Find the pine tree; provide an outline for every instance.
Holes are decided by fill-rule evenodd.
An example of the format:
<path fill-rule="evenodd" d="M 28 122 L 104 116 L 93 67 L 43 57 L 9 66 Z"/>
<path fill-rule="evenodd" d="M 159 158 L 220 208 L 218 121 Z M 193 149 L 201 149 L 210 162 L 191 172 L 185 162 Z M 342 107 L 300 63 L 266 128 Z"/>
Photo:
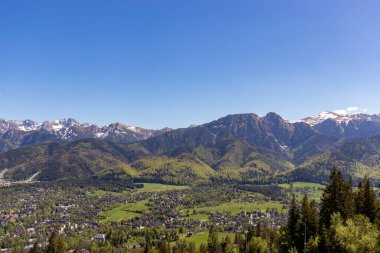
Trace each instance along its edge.
<path fill-rule="evenodd" d="M 309 228 L 310 234 L 314 236 L 317 235 L 319 226 L 319 218 L 318 214 L 317 205 L 315 201 L 313 199 L 310 203 L 310 211 L 309 224 Z"/>
<path fill-rule="evenodd" d="M 318 226 L 318 216 L 316 207 L 314 201 L 310 202 L 309 202 L 307 194 L 306 193 L 302 201 L 301 212 L 301 219 L 302 223 L 306 224 L 307 230 L 307 241 L 311 236 L 315 236 L 317 234 Z"/>
<path fill-rule="evenodd" d="M 355 201 L 356 199 L 356 213 L 365 215 L 369 218 L 370 222 L 374 222 L 376 217 L 377 203 L 376 195 L 372 187 L 372 185 L 370 181 L 367 177 L 365 177 L 362 182 L 359 183 L 358 188 L 358 192 L 357 190 Z"/>
<path fill-rule="evenodd" d="M 55 231 L 53 231 L 49 239 L 49 242 L 46 251 L 48 253 L 62 253 L 66 251 L 64 243 L 61 238 L 57 235 Z"/>
<path fill-rule="evenodd" d="M 357 190 L 355 196 L 355 212 L 358 214 L 362 213 L 363 209 L 364 209 L 363 207 L 364 191 L 362 183 L 362 181 L 361 180 L 358 184 Z"/>
<path fill-rule="evenodd" d="M 330 247 L 331 241 L 330 243 L 331 238 L 329 234 L 329 232 L 326 228 L 325 225 L 322 225 L 319 232 L 320 236 L 319 248 L 319 252 L 330 253 Z"/>
<path fill-rule="evenodd" d="M 236 242 L 234 243 L 238 245 L 238 251 L 241 253 L 245 252 L 246 243 L 245 242 L 244 237 L 243 239 L 242 235 L 237 233 L 235 239 Z"/>
<path fill-rule="evenodd" d="M 230 247 L 232 243 L 230 237 L 227 235 L 224 239 L 222 243 L 221 244 L 221 250 L 223 253 L 227 252 L 228 247 Z"/>
<path fill-rule="evenodd" d="M 300 239 L 299 233 L 300 221 L 300 215 L 296 200 L 294 194 L 293 196 L 290 205 L 288 213 L 288 215 L 287 232 L 289 240 L 288 242 L 292 247 L 295 246 L 299 245 Z"/>
<path fill-rule="evenodd" d="M 344 200 L 345 207 L 344 205 L 346 219 L 353 217 L 355 213 L 355 195 L 353 189 L 353 181 L 351 175 L 349 179 L 349 180 L 345 185 L 345 202 Z"/>
<path fill-rule="evenodd" d="M 334 168 L 331 173 L 329 182 L 326 186 L 321 200 L 320 217 L 320 224 L 325 225 L 327 229 L 330 225 L 331 220 L 331 215 L 334 213 L 340 213 L 344 221 L 345 221 L 353 215 L 354 207 L 352 188 L 352 183 L 346 183 L 343 178 L 342 173 Z"/>
<path fill-rule="evenodd" d="M 211 253 L 220 253 L 220 247 L 218 238 L 218 234 L 214 225 L 212 225 L 209 231 L 208 242 L 207 241 L 208 248 L 208 252 Z"/>

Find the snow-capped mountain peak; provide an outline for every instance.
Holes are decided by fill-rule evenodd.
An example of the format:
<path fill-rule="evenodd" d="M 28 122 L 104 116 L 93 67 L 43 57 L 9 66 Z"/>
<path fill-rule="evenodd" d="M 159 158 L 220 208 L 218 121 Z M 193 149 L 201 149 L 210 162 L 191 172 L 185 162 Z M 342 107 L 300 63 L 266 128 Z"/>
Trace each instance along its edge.
<path fill-rule="evenodd" d="M 380 122 L 380 115 L 370 115 L 362 113 L 346 114 L 341 114 L 334 112 L 326 111 L 312 117 L 308 117 L 298 121 L 292 121 L 295 122 L 303 122 L 311 126 L 314 126 L 323 122 L 326 120 L 332 120 L 340 124 L 347 124 L 351 121 L 369 121 Z"/>
<path fill-rule="evenodd" d="M 51 121 L 45 121 L 45 122 L 41 124 L 40 128 L 49 131 L 60 131 L 61 129 L 68 128 L 75 126 L 79 126 L 82 124 L 79 124 L 76 120 L 71 118 L 66 118 L 68 119 L 62 119 Z"/>
<path fill-rule="evenodd" d="M 99 126 L 88 123 L 80 123 L 72 118 L 67 118 L 50 121 L 46 121 L 41 124 L 31 120 L 26 120 L 22 121 L 16 120 L 8 120 L 0 119 L 0 144 L 2 139 L 4 139 L 6 146 L 1 150 L 5 151 L 10 147 L 16 147 L 35 144 L 38 143 L 45 143 L 65 141 L 73 141 L 88 138 L 92 138 L 111 141 L 117 143 L 128 143 L 146 139 L 172 129 L 167 128 L 160 130 L 146 129 L 127 125 L 120 123 L 115 123 L 104 126 Z"/>
<path fill-rule="evenodd" d="M 31 131 L 37 130 L 39 126 L 40 125 L 36 122 L 31 120 L 8 120 L 0 119 L 0 134 L 6 132 L 10 130 Z"/>
<path fill-rule="evenodd" d="M 349 120 L 350 119 L 342 115 L 332 112 L 326 111 L 328 112 L 323 112 L 315 116 L 305 118 L 300 121 L 303 122 L 309 125 L 313 126 L 322 122 L 328 119 L 337 120 L 339 119 L 341 121 L 345 120 Z"/>

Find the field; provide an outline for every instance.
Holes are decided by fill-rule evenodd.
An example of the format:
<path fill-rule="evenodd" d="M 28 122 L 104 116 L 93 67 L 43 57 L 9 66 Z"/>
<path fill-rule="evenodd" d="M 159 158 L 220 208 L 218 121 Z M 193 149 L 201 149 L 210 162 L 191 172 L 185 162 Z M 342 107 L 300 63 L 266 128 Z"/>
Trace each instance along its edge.
<path fill-rule="evenodd" d="M 95 190 L 95 191 L 87 193 L 87 195 L 92 197 L 93 196 L 99 197 L 103 196 L 107 194 L 112 195 L 122 195 L 126 193 L 127 193 L 127 191 L 121 192 L 123 193 L 109 191 L 99 190 Z"/>
<path fill-rule="evenodd" d="M 257 199 L 253 202 L 247 202 L 236 199 L 228 203 L 219 204 L 214 206 L 198 206 L 192 209 L 187 209 L 182 212 L 184 214 L 188 212 L 190 214 L 190 218 L 204 221 L 208 220 L 209 216 L 211 212 L 222 211 L 230 212 L 233 216 L 243 211 L 247 211 L 260 210 L 264 212 L 268 209 L 276 209 L 282 213 L 288 212 L 283 203 L 276 201 L 268 201 L 263 199 L 264 196 L 256 194 L 254 199 Z M 143 212 L 148 210 L 148 200 L 145 200 L 135 203 L 120 204 L 112 209 L 100 213 L 104 218 L 101 223 L 118 222 L 141 216 Z M 290 184 L 280 184 L 279 186 L 287 190 L 289 198 L 294 194 L 299 202 L 301 200 L 305 193 L 307 193 L 309 198 L 319 202 L 323 192 L 324 186 L 320 184 L 303 182 L 294 182 Z M 144 188 L 138 189 L 136 191 L 140 193 L 145 192 L 160 192 L 172 190 L 178 190 L 187 189 L 187 186 L 181 186 L 153 183 L 144 183 Z M 98 190 L 89 194 L 97 196 L 101 196 L 105 194 L 113 194 L 117 195 L 126 194 L 133 194 L 133 191 L 126 191 L 119 193 Z M 194 239 L 202 235 L 193 235 Z"/>
<path fill-rule="evenodd" d="M 288 190 L 289 190 L 289 197 L 293 194 L 295 195 L 297 200 L 300 201 L 303 197 L 305 193 L 308 195 L 309 200 L 314 200 L 317 202 L 319 202 L 322 196 L 323 191 L 325 186 L 321 184 L 316 183 L 302 182 L 294 182 L 290 184 L 280 184 L 279 186 Z"/>
<path fill-rule="evenodd" d="M 181 186 L 164 184 L 154 183 L 144 183 L 144 188 L 139 189 L 138 191 L 141 192 L 159 192 L 173 190 L 180 190 L 188 188 L 187 186 Z"/>
<path fill-rule="evenodd" d="M 112 209 L 104 212 L 101 212 L 100 215 L 106 217 L 100 222 L 104 223 L 113 222 L 119 222 L 130 219 L 135 217 L 139 217 L 143 214 L 141 213 L 148 210 L 147 204 L 149 200 L 143 200 L 143 201 L 132 203 L 123 204 Z"/>
<path fill-rule="evenodd" d="M 324 188 L 324 185 L 316 183 L 302 182 L 294 182 L 290 184 L 279 184 L 279 186 L 285 188 L 289 189 L 292 185 L 293 188 Z"/>
<path fill-rule="evenodd" d="M 160 192 L 172 190 L 179 190 L 186 189 L 189 187 L 187 186 L 181 186 L 165 184 L 155 183 L 143 183 L 144 187 L 142 188 L 138 188 L 137 192 Z M 131 194 L 132 192 L 131 190 L 127 190 L 122 192 L 116 192 L 101 190 L 96 190 L 87 194 L 90 196 L 96 196 L 100 197 L 106 195 L 106 194 L 119 195 Z"/>
<path fill-rule="evenodd" d="M 201 243 L 207 244 L 208 236 L 208 232 L 204 233 L 198 234 L 195 234 L 190 237 L 185 237 L 183 234 L 181 237 L 189 243 L 194 242 L 197 246 L 198 248 Z M 231 233 L 222 232 L 218 232 L 218 237 L 220 241 L 226 237 L 227 235 L 230 237 L 231 241 L 233 241 L 235 235 Z M 171 242 L 172 247 L 175 243 L 176 242 Z"/>
<path fill-rule="evenodd" d="M 148 200 L 144 200 L 136 203 L 121 204 L 109 210 L 101 212 L 100 215 L 104 217 L 104 219 L 100 221 L 103 223 L 114 222 L 119 222 L 130 219 L 136 217 L 140 217 L 144 211 L 149 211 L 147 206 Z M 160 192 L 172 190 L 179 190 L 189 188 L 186 186 L 180 186 L 163 184 L 153 183 L 144 183 L 144 188 L 136 190 L 140 193 L 145 192 Z M 101 190 L 97 190 L 88 194 L 92 196 L 96 196 L 100 197 L 106 194 L 119 195 L 132 194 L 132 191 L 124 191 L 120 193 Z"/>
<path fill-rule="evenodd" d="M 207 219 L 210 212 L 220 211 L 224 211 L 229 212 L 233 215 L 235 215 L 243 211 L 260 210 L 264 212 L 268 209 L 274 208 L 281 212 L 286 212 L 286 209 L 283 208 L 283 204 L 279 202 L 272 201 L 268 201 L 246 202 L 240 202 L 234 199 L 234 201 L 227 203 L 222 204 L 215 206 L 197 207 L 193 209 L 189 210 L 191 218 L 203 220 Z M 194 209 L 196 210 L 197 214 L 192 214 Z"/>

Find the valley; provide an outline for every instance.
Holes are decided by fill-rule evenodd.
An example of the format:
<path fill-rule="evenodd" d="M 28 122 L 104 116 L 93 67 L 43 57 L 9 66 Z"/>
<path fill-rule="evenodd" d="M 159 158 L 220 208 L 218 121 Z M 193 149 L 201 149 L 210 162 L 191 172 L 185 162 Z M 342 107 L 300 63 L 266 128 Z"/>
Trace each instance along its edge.
<path fill-rule="evenodd" d="M 188 186 L 179 186 L 151 183 L 145 183 L 134 188 L 115 188 L 113 184 L 105 182 L 101 187 L 97 185 L 73 185 L 69 182 L 56 184 L 35 183 L 23 185 L 18 184 L 0 188 L 2 199 L 0 203 L 0 216 L 2 220 L 0 234 L 3 248 L 24 247 L 32 247 L 34 243 L 44 243 L 46 239 L 45 235 L 50 228 L 58 231 L 69 247 L 79 240 L 86 241 L 89 245 L 96 246 L 90 239 L 96 234 L 120 227 L 127 227 L 131 234 L 143 231 L 147 228 L 159 227 L 171 233 L 175 229 L 177 238 L 185 238 L 189 232 L 194 236 L 188 236 L 188 242 L 194 242 L 197 248 L 208 239 L 208 224 L 215 223 L 224 228 L 221 235 L 234 237 L 236 233 L 242 233 L 249 224 L 265 223 L 271 221 L 271 226 L 278 227 L 285 223 L 289 202 L 289 195 L 294 194 L 301 196 L 306 192 L 311 195 L 317 193 L 324 186 L 306 183 L 295 183 L 294 186 L 284 185 L 278 186 L 282 189 L 275 198 L 265 195 L 273 186 L 263 186 L 264 194 L 240 190 L 233 185 L 207 184 Z M 144 237 L 135 235 L 122 246 L 131 247 L 138 241 L 144 240 Z M 173 239 L 173 245 L 179 239 Z"/>

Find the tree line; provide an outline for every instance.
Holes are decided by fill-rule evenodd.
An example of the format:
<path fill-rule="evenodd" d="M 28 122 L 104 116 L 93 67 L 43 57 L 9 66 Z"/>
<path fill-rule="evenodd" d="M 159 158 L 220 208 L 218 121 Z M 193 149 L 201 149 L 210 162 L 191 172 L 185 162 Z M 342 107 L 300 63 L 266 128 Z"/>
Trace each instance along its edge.
<path fill-rule="evenodd" d="M 288 212 L 288 220 L 287 225 L 284 231 L 281 252 L 324 252 L 328 253 L 339 252 L 345 253 L 358 252 L 380 252 L 379 228 L 380 224 L 379 202 L 377 199 L 369 178 L 365 177 L 358 185 L 356 189 L 353 186 L 353 181 L 344 179 L 342 173 L 334 168 L 332 171 L 322 196 L 319 211 L 314 201 L 309 201 L 306 194 L 299 205 L 293 195 Z"/>

